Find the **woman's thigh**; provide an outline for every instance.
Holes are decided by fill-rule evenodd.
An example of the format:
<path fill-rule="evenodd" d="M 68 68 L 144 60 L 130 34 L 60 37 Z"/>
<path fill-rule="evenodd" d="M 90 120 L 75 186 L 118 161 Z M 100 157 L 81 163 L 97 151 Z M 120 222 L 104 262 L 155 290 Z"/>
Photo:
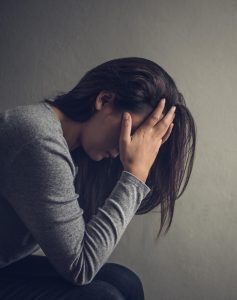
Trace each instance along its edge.
<path fill-rule="evenodd" d="M 131 299 L 139 300 L 144 298 L 142 283 L 138 277 L 134 272 L 127 268 L 118 264 L 111 263 L 107 263 L 103 265 L 94 278 L 91 283 L 83 286 L 75 286 L 61 277 L 49 262 L 46 256 L 42 256 L 30 255 L 0 270 L 0 299 L 17 300 L 25 299 L 29 300 L 38 299 L 36 300 L 53 299 L 63 300 L 70 299 L 102 299 Z"/>
<path fill-rule="evenodd" d="M 52 278 L 48 280 L 44 279 L 35 279 L 37 278 L 29 279 L 19 279 L 0 279 L 0 299 L 3 300 L 70 300 L 96 300 L 110 300 L 125 300 L 121 292 L 112 285 L 104 281 L 94 280 L 87 285 L 80 286 L 76 286 L 61 280 L 53 279 Z"/>

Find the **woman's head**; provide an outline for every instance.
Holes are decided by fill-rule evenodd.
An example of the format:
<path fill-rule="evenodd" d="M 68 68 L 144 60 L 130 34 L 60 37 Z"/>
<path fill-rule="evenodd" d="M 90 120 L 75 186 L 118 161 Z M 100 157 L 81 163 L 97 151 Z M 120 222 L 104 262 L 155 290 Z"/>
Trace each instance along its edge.
<path fill-rule="evenodd" d="M 176 108 L 173 130 L 169 138 L 161 147 L 148 176 L 146 183 L 152 189 L 142 202 L 136 214 L 146 213 L 159 205 L 161 209 L 161 216 L 159 236 L 168 215 L 169 219 L 166 233 L 171 225 L 175 204 L 175 200 L 181 196 L 185 189 L 189 180 L 193 165 L 196 141 L 196 128 L 194 120 L 185 102 L 174 81 L 162 67 L 150 60 L 138 57 L 128 57 L 111 60 L 101 64 L 87 72 L 73 89 L 66 93 L 56 96 L 53 102 L 48 101 L 58 108 L 72 120 L 80 122 L 87 122 L 87 130 L 82 138 L 83 147 L 79 147 L 71 153 L 75 163 L 79 165 L 77 179 L 80 204 L 85 212 L 84 218 L 88 221 L 91 217 L 104 202 L 119 178 L 123 169 L 119 156 L 118 140 L 122 115 L 124 111 L 131 112 L 133 131 L 146 119 L 162 98 L 166 99 L 164 114 L 175 104 Z M 114 157 L 102 159 L 105 151 L 109 151 Z M 186 174 L 182 192 L 178 195 L 183 180 Z"/>
<path fill-rule="evenodd" d="M 123 109 L 117 109 L 114 104 L 114 96 L 111 92 L 105 91 L 101 91 L 97 96 L 95 100 L 95 112 L 87 121 L 82 123 L 83 124 L 81 132 L 80 141 L 80 145 L 90 158 L 93 160 L 99 161 L 106 157 L 111 156 L 114 158 L 119 155 L 119 141 L 122 122 L 123 114 Z M 138 113 L 130 112 L 132 119 L 132 134 L 137 129 L 147 116 L 151 113 L 152 109 L 149 105 L 144 105 L 144 110 Z"/>

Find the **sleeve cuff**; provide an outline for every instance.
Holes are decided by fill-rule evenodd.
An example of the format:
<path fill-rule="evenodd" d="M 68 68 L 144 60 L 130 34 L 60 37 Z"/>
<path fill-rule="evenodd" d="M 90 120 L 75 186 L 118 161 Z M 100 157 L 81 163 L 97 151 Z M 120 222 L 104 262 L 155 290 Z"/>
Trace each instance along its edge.
<path fill-rule="evenodd" d="M 151 188 L 147 185 L 141 180 L 131 173 L 127 171 L 123 170 L 121 175 L 121 179 L 123 180 L 125 180 L 123 179 L 128 180 L 135 184 L 135 185 L 139 187 L 143 187 L 143 189 L 146 195 L 150 192 Z"/>

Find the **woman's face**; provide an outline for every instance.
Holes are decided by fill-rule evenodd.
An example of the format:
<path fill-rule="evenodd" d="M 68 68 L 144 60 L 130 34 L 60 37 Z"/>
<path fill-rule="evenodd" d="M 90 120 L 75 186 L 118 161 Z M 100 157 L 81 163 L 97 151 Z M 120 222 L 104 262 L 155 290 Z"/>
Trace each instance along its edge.
<path fill-rule="evenodd" d="M 102 93 L 97 97 L 95 105 L 97 110 L 93 116 L 86 122 L 84 123 L 84 127 L 82 132 L 81 141 L 81 145 L 85 151 L 92 160 L 99 161 L 107 157 L 110 155 L 114 158 L 119 155 L 119 142 L 122 120 L 123 112 L 119 112 L 114 109 L 113 105 L 113 101 L 108 97 Z M 147 105 L 143 112 L 138 114 L 130 113 L 132 118 L 132 126 L 131 135 L 140 125 L 152 111 L 152 107 Z"/>

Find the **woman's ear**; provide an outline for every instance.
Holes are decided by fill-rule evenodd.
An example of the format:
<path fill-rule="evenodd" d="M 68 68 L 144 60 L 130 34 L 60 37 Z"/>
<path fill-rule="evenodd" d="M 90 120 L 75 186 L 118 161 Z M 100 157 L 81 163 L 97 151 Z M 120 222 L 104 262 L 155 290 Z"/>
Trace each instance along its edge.
<path fill-rule="evenodd" d="M 99 110 L 105 105 L 113 105 L 114 94 L 110 93 L 112 92 L 105 91 L 101 91 L 96 98 L 95 105 L 96 109 Z"/>

